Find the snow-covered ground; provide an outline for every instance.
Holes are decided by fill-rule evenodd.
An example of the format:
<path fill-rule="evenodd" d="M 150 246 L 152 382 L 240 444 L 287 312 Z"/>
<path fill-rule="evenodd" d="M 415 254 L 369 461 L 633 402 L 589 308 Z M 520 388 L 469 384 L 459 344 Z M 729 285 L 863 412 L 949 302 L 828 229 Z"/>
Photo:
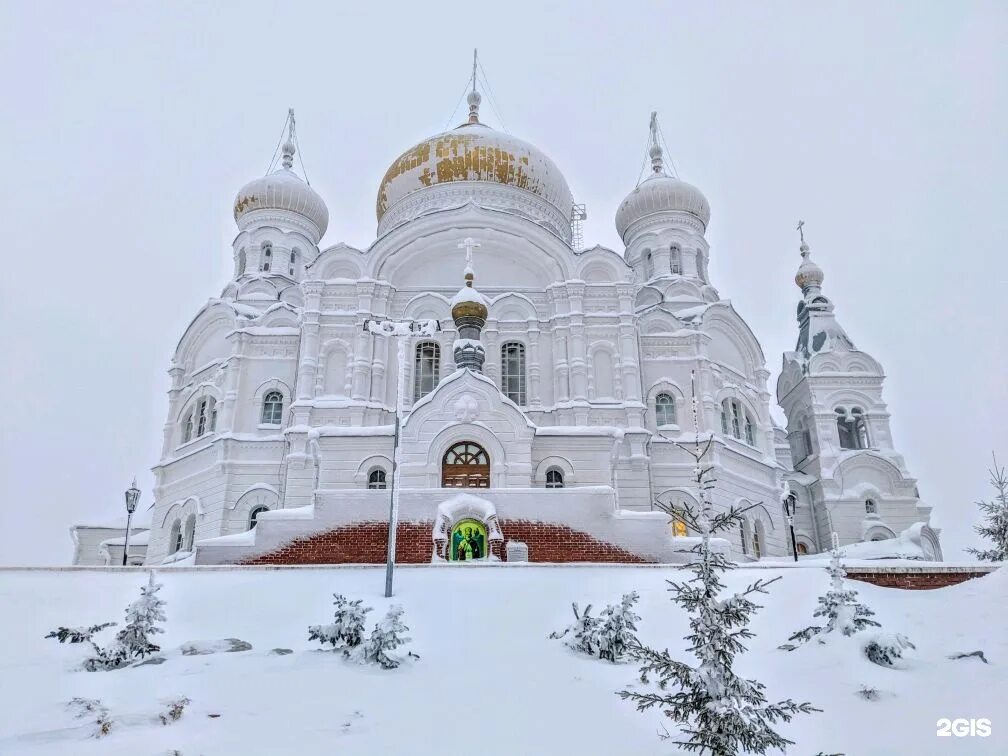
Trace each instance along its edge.
<path fill-rule="evenodd" d="M 629 567 L 467 566 L 399 568 L 394 602 L 402 603 L 419 658 L 394 671 L 355 665 L 307 641 L 307 625 L 331 622 L 333 591 L 364 599 L 376 609 L 369 617 L 369 630 L 391 602 L 382 598 L 383 571 L 379 568 L 184 571 L 159 573 L 167 614 L 166 633 L 155 638 L 169 654 L 165 664 L 107 672 L 75 671 L 81 648 L 42 639 L 56 625 L 122 621 L 124 607 L 138 596 L 147 573 L 87 571 L 0 571 L 0 754 L 88 755 L 93 754 L 296 754 L 678 754 L 677 747 L 659 740 L 660 713 L 638 713 L 614 692 L 636 680 L 636 668 L 579 657 L 547 634 L 570 623 L 572 599 L 600 607 L 634 588 L 640 592 L 640 636 L 649 644 L 681 649 L 686 620 L 668 600 L 663 581 L 679 570 Z M 740 660 L 740 672 L 766 682 L 768 697 L 808 700 L 825 710 L 781 726 L 795 754 L 1008 754 L 1008 616 L 1008 569 L 940 591 L 903 591 L 853 583 L 887 631 L 903 632 L 918 646 L 905 670 L 883 669 L 860 658 L 849 643 L 810 644 L 790 654 L 776 649 L 791 632 L 810 623 L 817 596 L 828 586 L 824 570 L 805 568 L 758 571 L 760 576 L 781 575 L 751 628 L 758 634 Z M 65 705 L 74 696 L 102 699 L 116 725 L 106 738 L 92 740 Z M 942 718 L 990 718 L 990 737 L 936 737 L 936 721 Z M 196 656 L 179 655 L 180 644 L 233 637 L 252 643 L 252 651 Z M 167 700 L 182 696 L 192 700 L 181 720 L 166 727 L 153 721 Z M 949 660 L 948 653 L 983 650 L 991 664 L 975 659 Z M 735 587 L 754 577 L 755 570 L 737 570 L 727 580 Z M 861 685 L 877 688 L 881 699 L 869 703 L 856 694 Z M 290 655 L 269 655 L 273 647 L 291 648 Z"/>

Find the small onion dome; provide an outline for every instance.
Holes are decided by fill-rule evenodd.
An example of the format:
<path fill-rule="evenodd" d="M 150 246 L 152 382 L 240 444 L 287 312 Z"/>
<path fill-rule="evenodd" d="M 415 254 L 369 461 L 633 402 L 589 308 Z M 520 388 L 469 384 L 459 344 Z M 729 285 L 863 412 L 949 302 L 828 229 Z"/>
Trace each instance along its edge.
<path fill-rule="evenodd" d="M 487 300 L 473 286 L 473 276 L 470 268 L 465 274 L 466 284 L 453 298 L 450 303 L 451 307 L 451 313 L 453 320 L 458 321 L 463 318 L 475 317 L 485 321 L 488 314 Z"/>
<path fill-rule="evenodd" d="M 294 144 L 288 140 L 284 145 L 282 166 L 274 172 L 249 182 L 237 194 L 234 206 L 234 218 L 240 229 L 244 227 L 241 219 L 256 211 L 284 211 L 296 214 L 308 222 L 312 230 L 317 232 L 313 240 L 316 244 L 326 232 L 329 219 L 328 209 L 319 194 L 292 171 Z"/>
<path fill-rule="evenodd" d="M 805 292 L 813 288 L 820 289 L 824 279 L 824 273 L 822 269 L 809 258 L 809 246 L 803 243 L 801 249 L 803 260 L 799 267 L 795 277 L 796 284 Z"/>
<path fill-rule="evenodd" d="M 624 240 L 627 230 L 635 223 L 649 216 L 669 212 L 685 212 L 697 218 L 706 230 L 710 219 L 710 207 L 708 201 L 698 188 L 684 181 L 661 172 L 656 172 L 638 185 L 623 201 L 617 211 L 615 221 L 618 232 Z"/>

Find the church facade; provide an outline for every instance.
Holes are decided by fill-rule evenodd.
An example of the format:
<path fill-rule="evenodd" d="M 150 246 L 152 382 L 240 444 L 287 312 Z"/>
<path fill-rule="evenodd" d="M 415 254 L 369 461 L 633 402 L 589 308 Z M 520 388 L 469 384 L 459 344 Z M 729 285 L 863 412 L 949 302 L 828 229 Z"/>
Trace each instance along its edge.
<path fill-rule="evenodd" d="M 472 89 L 467 122 L 409 148 L 391 164 L 377 192 L 377 239 L 366 249 L 319 245 L 330 221 L 324 200 L 292 170 L 296 144 L 292 118 L 279 169 L 247 184 L 236 196 L 233 280 L 196 315 L 180 340 L 169 368 L 171 382 L 145 562 L 384 562 L 392 476 L 398 487 L 397 560 L 672 561 L 693 542 L 687 525 L 662 511 L 697 505 L 693 461 L 678 445 L 710 437 L 714 508 L 747 507 L 745 521 L 725 546 L 741 561 L 825 551 L 835 531 L 843 544 L 887 540 L 916 544 L 926 558 L 941 559 L 940 544 L 904 460 L 893 447 L 878 361 L 857 349 L 839 324 L 803 238 L 797 347 L 785 357 L 774 397 L 761 344 L 708 275 L 710 206 L 701 191 L 668 172 L 653 118 L 650 173 L 620 204 L 615 219 L 624 249 L 578 248 L 578 209 L 560 169 L 537 147 L 479 122 L 480 94 Z M 785 410 L 786 428 L 774 423 L 771 402 Z M 784 504 L 793 503 L 794 546 Z"/>

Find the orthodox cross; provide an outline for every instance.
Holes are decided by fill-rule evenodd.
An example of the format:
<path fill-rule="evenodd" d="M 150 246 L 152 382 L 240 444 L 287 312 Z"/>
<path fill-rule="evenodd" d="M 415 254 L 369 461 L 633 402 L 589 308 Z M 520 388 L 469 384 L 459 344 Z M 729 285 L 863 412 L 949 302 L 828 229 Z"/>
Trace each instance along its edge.
<path fill-rule="evenodd" d="M 806 223 L 800 219 L 797 225 L 797 229 L 800 234 L 801 242 L 804 246 L 805 241 L 803 231 L 803 227 Z"/>
<path fill-rule="evenodd" d="M 457 244 L 458 248 L 466 250 L 466 259 L 467 269 L 471 268 L 472 258 L 472 253 L 474 249 L 480 247 L 480 243 L 476 242 L 472 237 L 466 237 Z"/>
<path fill-rule="evenodd" d="M 472 85 L 472 92 L 476 92 L 477 72 L 477 49 L 474 47 L 473 60 Z"/>

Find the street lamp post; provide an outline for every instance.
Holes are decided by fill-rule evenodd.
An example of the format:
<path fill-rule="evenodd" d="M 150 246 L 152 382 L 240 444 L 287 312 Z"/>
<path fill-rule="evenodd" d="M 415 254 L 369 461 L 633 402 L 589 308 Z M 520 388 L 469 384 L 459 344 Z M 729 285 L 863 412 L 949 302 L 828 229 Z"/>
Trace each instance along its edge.
<path fill-rule="evenodd" d="M 797 503 L 795 495 L 792 493 L 786 496 L 784 502 L 784 506 L 786 517 L 790 530 L 790 535 L 793 553 L 794 561 L 798 562 L 798 557 L 795 533 L 794 528 L 794 517 Z"/>
<path fill-rule="evenodd" d="M 136 509 L 140 494 L 141 493 L 136 484 L 135 477 L 130 487 L 125 491 L 126 508 L 128 513 L 126 531 L 124 543 L 124 549 L 122 565 L 126 567 L 127 563 L 128 546 L 131 524 L 131 519 L 133 514 Z"/>
<path fill-rule="evenodd" d="M 392 597 L 392 590 L 399 503 L 399 453 L 400 420 L 403 409 L 407 347 L 412 336 L 432 336 L 441 329 L 438 320 L 397 321 L 387 320 L 364 320 L 364 330 L 372 334 L 397 338 L 397 351 L 398 363 L 391 484 L 390 489 L 390 507 L 387 544 L 385 597 Z"/>

